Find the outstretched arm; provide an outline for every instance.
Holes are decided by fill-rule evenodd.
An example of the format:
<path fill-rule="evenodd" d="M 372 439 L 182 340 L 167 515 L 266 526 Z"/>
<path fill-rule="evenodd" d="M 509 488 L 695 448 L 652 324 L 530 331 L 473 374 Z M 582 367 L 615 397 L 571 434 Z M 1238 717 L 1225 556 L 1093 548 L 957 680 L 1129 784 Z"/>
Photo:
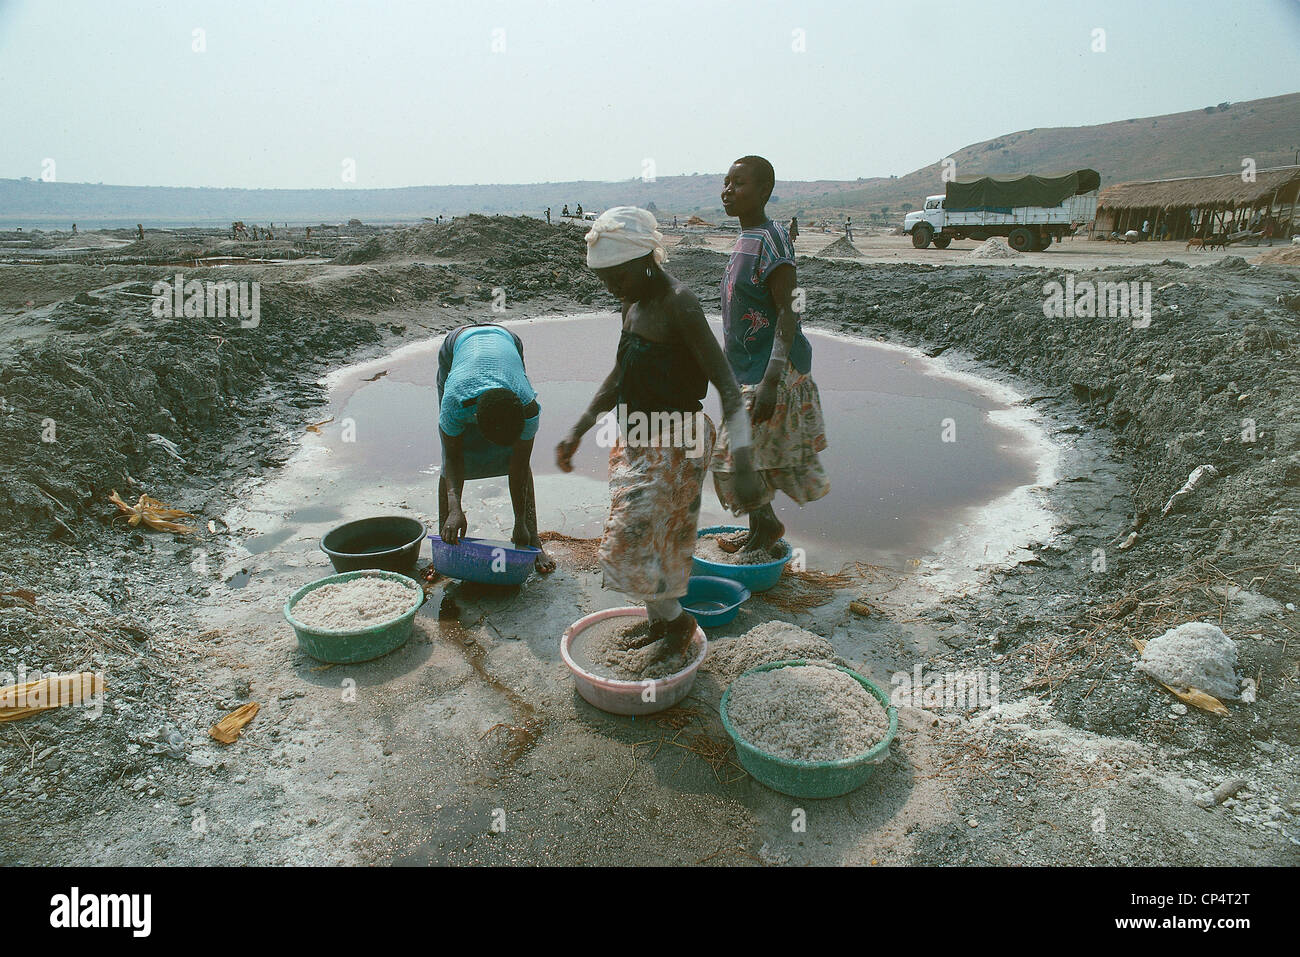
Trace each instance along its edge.
<path fill-rule="evenodd" d="M 557 466 L 565 473 L 572 471 L 572 457 L 576 453 L 582 437 L 593 427 L 600 416 L 614 407 L 617 399 L 621 376 L 620 367 L 617 363 L 598 388 L 588 408 L 556 449 Z"/>
<path fill-rule="evenodd" d="M 467 521 L 461 506 L 464 481 L 464 454 L 463 441 L 460 436 L 451 436 L 439 429 L 443 455 L 442 476 L 446 486 L 447 502 L 447 515 L 440 532 L 441 537 L 446 544 L 456 545 L 467 530 Z"/>
<path fill-rule="evenodd" d="M 514 517 L 514 530 L 511 540 L 518 545 L 531 545 L 531 536 L 528 530 L 528 509 L 532 479 L 530 460 L 534 439 L 520 440 L 514 443 L 508 469 L 508 481 Z"/>

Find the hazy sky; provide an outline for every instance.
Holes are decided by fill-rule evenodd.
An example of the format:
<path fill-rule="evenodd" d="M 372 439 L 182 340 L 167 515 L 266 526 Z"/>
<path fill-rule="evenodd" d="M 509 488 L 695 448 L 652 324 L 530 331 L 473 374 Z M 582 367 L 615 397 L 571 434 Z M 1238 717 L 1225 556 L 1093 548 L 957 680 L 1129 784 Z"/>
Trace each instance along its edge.
<path fill-rule="evenodd" d="M 1013 2 L 766 2 L 762 0 L 473 0 L 412 2 L 48 0 L 0 0 L 0 177 L 40 176 L 44 159 L 54 159 L 57 180 L 135 185 L 278 187 L 332 187 L 626 179 L 641 175 L 648 157 L 656 174 L 719 173 L 739 153 L 762 153 L 786 179 L 843 179 L 910 172 L 967 144 L 1016 130 L 1103 122 L 1300 91 L 1300 1 L 1289 0 L 1125 0 Z M 1096 28 L 1104 30 L 1105 52 L 1092 52 Z M 343 180 L 345 159 L 355 163 L 355 183 Z"/>

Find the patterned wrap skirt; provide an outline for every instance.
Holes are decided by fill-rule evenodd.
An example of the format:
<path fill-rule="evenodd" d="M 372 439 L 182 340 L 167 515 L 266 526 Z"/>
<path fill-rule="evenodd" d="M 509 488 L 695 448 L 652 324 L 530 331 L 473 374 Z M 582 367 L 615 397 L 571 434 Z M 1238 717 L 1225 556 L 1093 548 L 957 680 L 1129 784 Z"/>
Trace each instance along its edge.
<path fill-rule="evenodd" d="M 622 593 L 637 602 L 678 598 L 686 594 L 691 574 L 703 485 L 714 444 L 715 430 L 711 421 L 702 412 L 699 416 L 705 433 L 697 448 L 669 447 L 628 447 L 621 438 L 611 450 L 609 476 L 611 506 L 598 554 L 605 587 Z"/>
<path fill-rule="evenodd" d="M 809 374 L 800 373 L 788 363 L 777 388 L 776 404 L 772 416 L 765 422 L 752 424 L 754 462 L 767 487 L 766 498 L 758 504 L 769 504 L 779 489 L 800 505 L 822 498 L 830 492 L 830 481 L 817 454 L 827 448 L 824 420 L 817 386 Z M 710 467 L 719 499 L 730 511 L 737 512 L 733 482 L 734 464 L 725 423 L 719 432 Z M 752 411 L 758 385 L 741 385 L 742 396 L 747 410 Z"/>

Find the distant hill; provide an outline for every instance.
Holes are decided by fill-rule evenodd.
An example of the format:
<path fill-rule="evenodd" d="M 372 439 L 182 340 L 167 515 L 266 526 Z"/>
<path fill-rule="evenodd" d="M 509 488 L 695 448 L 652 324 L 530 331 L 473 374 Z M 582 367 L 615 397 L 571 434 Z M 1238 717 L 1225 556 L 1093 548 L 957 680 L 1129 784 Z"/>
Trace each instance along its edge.
<path fill-rule="evenodd" d="M 1100 172 L 1103 187 L 1121 182 L 1240 171 L 1243 157 L 1252 157 L 1259 168 L 1292 164 L 1300 144 L 1300 93 L 1249 101 L 1218 104 L 1194 111 L 1125 120 L 1093 126 L 1032 129 L 1008 134 L 953 151 L 958 176 L 1091 168 Z M 943 192 L 942 157 L 933 164 L 898 178 L 877 178 L 820 198 L 820 202 L 805 210 L 805 215 L 859 215 L 890 207 L 892 221 L 904 202 L 918 207 L 926 195 Z M 787 216 L 797 211 L 798 203 L 783 201 L 773 210 Z"/>
<path fill-rule="evenodd" d="M 572 208 L 581 203 L 587 211 L 623 204 L 646 205 L 670 216 L 718 206 L 722 174 L 661 177 L 654 181 L 578 182 L 514 185 L 432 186 L 385 189 L 254 189 L 139 187 L 0 179 L 0 225 L 55 226 L 77 222 L 81 227 L 130 226 L 140 222 L 153 227 L 187 225 L 228 225 L 233 221 L 311 224 L 359 219 L 367 223 L 413 222 L 425 217 L 460 215 L 468 213 L 543 215 L 548 205 L 557 219 L 566 202 Z M 811 203 L 827 192 L 840 192 L 860 182 L 781 182 L 777 199 Z"/>
<path fill-rule="evenodd" d="M 654 208 L 663 216 L 696 214 L 715 223 L 723 220 L 719 197 L 722 173 L 718 172 L 615 182 L 578 182 L 513 185 L 425 186 L 390 189 L 334 189 L 270 190 L 120 186 L 0 179 L 0 224 L 49 227 L 77 222 L 85 228 L 128 225 L 227 225 L 233 220 L 304 224 L 346 221 L 354 217 L 369 223 L 406 222 L 470 212 L 541 215 L 548 205 L 556 217 L 565 203 L 595 210 L 630 203 Z M 1168 115 L 1130 119 L 1095 126 L 1034 129 L 1011 133 L 953 151 L 958 175 L 1007 173 L 1093 167 L 1101 173 L 1103 186 L 1123 181 L 1235 171 L 1247 155 L 1261 168 L 1293 162 L 1300 140 L 1300 92 Z M 888 208 L 887 221 L 898 221 L 906 203 L 916 208 L 928 193 L 942 192 L 941 159 L 902 177 L 880 177 L 850 181 L 778 181 L 770 211 L 781 219 L 798 212 L 806 218 L 852 216 L 864 222 Z"/>

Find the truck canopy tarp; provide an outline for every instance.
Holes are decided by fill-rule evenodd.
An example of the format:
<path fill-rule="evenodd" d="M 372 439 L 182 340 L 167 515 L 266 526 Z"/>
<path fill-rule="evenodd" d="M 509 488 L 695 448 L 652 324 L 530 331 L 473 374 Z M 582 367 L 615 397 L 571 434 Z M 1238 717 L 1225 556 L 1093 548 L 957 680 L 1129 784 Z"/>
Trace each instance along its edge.
<path fill-rule="evenodd" d="M 1093 169 L 1081 169 L 1070 172 L 1033 175 L 962 177 L 947 184 L 945 208 L 949 210 L 965 210 L 1024 207 L 1057 207 L 1069 197 L 1099 189 L 1100 175 Z"/>

